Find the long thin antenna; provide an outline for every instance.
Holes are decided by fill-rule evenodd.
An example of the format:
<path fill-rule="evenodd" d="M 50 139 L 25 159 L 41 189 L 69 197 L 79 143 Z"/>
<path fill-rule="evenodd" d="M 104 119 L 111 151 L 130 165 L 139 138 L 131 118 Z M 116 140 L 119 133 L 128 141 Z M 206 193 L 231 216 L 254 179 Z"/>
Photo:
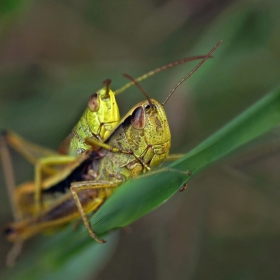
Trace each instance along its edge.
<path fill-rule="evenodd" d="M 134 78 L 127 74 L 123 74 L 123 76 L 131 80 L 133 84 L 135 84 L 145 96 L 149 103 L 151 108 L 153 108 L 152 103 L 148 95 L 140 85 Z"/>
<path fill-rule="evenodd" d="M 162 71 L 176 66 L 194 60 L 201 59 L 205 57 L 205 55 L 201 55 L 199 56 L 195 56 L 187 58 L 170 63 L 161 67 L 155 69 L 133 80 L 132 82 L 128 83 L 121 88 L 115 91 L 115 95 L 116 95 L 124 91 L 135 84 L 137 84 L 133 81 L 139 82 L 138 83 L 147 78 L 157 73 Z"/>
<path fill-rule="evenodd" d="M 201 61 L 193 70 L 178 83 L 169 94 L 162 104 L 164 106 L 168 100 L 179 86 L 195 72 L 211 55 L 217 48 L 222 42 L 222 40 L 220 40 L 210 51 Z"/>

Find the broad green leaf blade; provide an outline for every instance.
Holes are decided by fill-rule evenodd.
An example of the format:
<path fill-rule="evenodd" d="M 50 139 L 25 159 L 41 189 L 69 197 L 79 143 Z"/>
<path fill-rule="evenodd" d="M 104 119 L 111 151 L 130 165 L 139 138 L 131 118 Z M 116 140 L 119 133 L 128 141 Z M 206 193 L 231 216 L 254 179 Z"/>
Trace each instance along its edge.
<path fill-rule="evenodd" d="M 132 222 L 161 204 L 173 195 L 184 183 L 188 181 L 187 171 L 191 171 L 193 175 L 197 173 L 207 166 L 217 161 L 217 160 L 266 132 L 280 123 L 280 88 L 279 88 L 267 95 L 236 118 L 227 125 L 206 140 L 179 160 L 169 165 L 169 168 L 161 169 L 156 172 L 138 178 L 127 182 L 118 188 L 112 196 L 108 199 L 91 220 L 93 228 L 97 233 L 104 233 L 110 230 L 124 226 Z"/>

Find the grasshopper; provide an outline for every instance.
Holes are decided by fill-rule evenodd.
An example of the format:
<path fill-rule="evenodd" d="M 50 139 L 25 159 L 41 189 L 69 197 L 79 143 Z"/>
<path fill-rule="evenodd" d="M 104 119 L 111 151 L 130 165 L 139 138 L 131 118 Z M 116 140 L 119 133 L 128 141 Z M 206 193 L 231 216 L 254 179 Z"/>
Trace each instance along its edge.
<path fill-rule="evenodd" d="M 77 124 L 63 142 L 59 148 L 59 154 L 56 152 L 32 143 L 24 139 L 12 132 L 6 132 L 5 139 L 6 143 L 17 151 L 31 163 L 35 166 L 35 177 L 34 193 L 35 199 L 34 203 L 35 207 L 35 213 L 39 213 L 42 208 L 42 199 L 41 194 L 43 186 L 42 182 L 45 177 L 57 173 L 59 174 L 62 168 L 75 161 L 76 156 L 90 148 L 99 150 L 98 146 L 94 147 L 85 143 L 84 139 L 87 137 L 101 141 L 105 141 L 113 130 L 116 128 L 120 121 L 120 116 L 118 107 L 115 96 L 124 91 L 134 84 L 134 82 L 128 83 L 114 92 L 110 87 L 111 81 L 112 80 L 108 79 L 103 82 L 105 86 L 93 94 L 90 98 L 86 109 Z M 190 61 L 203 58 L 206 56 L 194 56 L 167 64 L 151 71 L 135 79 L 137 83 L 159 72 Z"/>
<path fill-rule="evenodd" d="M 203 59 L 170 93 L 162 104 L 155 100 L 148 97 L 136 80 L 130 78 L 145 94 L 147 99 L 133 107 L 119 123 L 105 142 L 88 137 L 84 140 L 86 144 L 92 147 L 79 155 L 59 172 L 48 177 L 42 181 L 42 209 L 34 215 L 35 209 L 34 186 L 34 182 L 25 183 L 14 190 L 13 195 L 15 202 L 15 223 L 9 225 L 5 232 L 8 240 L 20 244 L 25 240 L 38 233 L 56 229 L 76 219 L 81 217 L 91 237 L 100 243 L 105 243 L 104 239 L 99 239 L 90 226 L 87 215 L 96 211 L 112 193 L 114 189 L 130 178 L 136 177 L 152 168 L 160 165 L 168 155 L 171 144 L 171 136 L 167 117 L 165 113 L 164 106 L 177 87 L 195 72 L 211 55 L 221 42 L 219 42 Z M 6 154 L 6 146 L 2 144 L 2 154 Z"/>

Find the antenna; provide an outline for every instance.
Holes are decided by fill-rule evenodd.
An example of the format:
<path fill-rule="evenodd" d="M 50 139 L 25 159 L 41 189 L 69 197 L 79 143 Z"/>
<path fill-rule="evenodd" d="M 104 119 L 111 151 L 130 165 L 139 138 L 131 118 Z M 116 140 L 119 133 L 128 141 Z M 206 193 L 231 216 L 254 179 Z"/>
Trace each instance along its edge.
<path fill-rule="evenodd" d="M 164 106 L 168 100 L 179 86 L 186 80 L 195 72 L 196 72 L 200 67 L 211 55 L 217 48 L 222 42 L 222 40 L 220 40 L 210 51 L 201 61 L 193 70 L 178 83 L 169 94 L 166 98 L 162 104 Z"/>
<path fill-rule="evenodd" d="M 162 71 L 176 66 L 194 60 L 201 59 L 205 57 L 205 55 L 201 55 L 199 56 L 195 56 L 187 58 L 173 62 L 155 69 L 133 80 L 132 82 L 128 83 L 121 88 L 115 91 L 115 95 L 116 95 L 124 91 L 138 82 L 138 83 L 147 78 L 157 73 Z"/>
<path fill-rule="evenodd" d="M 123 76 L 131 80 L 133 84 L 135 84 L 145 96 L 148 101 L 151 108 L 153 108 L 152 102 L 151 101 L 148 95 L 140 85 L 134 78 L 127 74 L 123 74 Z"/>

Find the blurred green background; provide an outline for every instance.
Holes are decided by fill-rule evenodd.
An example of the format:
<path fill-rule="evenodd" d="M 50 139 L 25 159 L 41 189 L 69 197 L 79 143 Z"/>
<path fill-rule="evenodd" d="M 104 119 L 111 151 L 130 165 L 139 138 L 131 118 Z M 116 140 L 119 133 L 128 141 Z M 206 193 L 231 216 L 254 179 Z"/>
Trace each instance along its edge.
<path fill-rule="evenodd" d="M 172 153 L 183 153 L 188 151 L 279 84 L 280 66 L 280 2 L 244 0 L 228 1 L 160 0 L 132 1 L 48 0 L 5 0 L 0 2 L 0 129 L 10 128 L 26 138 L 42 145 L 55 149 L 68 134 L 83 111 L 91 94 L 102 86 L 102 82 L 108 78 L 112 78 L 112 89 L 118 89 L 128 81 L 121 74 L 126 73 L 136 77 L 167 63 L 193 55 L 205 54 L 222 38 L 224 42 L 214 54 L 214 58 L 208 61 L 186 82 L 180 87 L 166 105 L 166 109 L 172 132 Z M 87 271 L 79 279 L 260 279 L 279 279 L 280 270 L 279 173 L 280 147 L 277 143 L 279 139 L 277 129 L 237 154 L 203 172 L 190 182 L 187 190 L 176 195 L 164 205 L 115 235 L 113 244 L 106 257 L 102 257 L 95 272 Z M 176 84 L 196 65 L 195 61 L 155 75 L 143 82 L 143 86 L 150 96 L 162 101 Z M 144 98 L 137 88 L 131 88 L 117 97 L 122 115 Z M 1 204 L 0 225 L 4 225 L 12 220 L 10 207 L 1 169 L 0 188 Z M 32 168 L 14 154 L 14 159 L 18 183 L 32 177 Z M 2 236 L 0 246 L 0 269 L 4 269 L 5 258 L 10 246 Z M 21 258 L 25 258 L 41 241 L 50 237 L 40 237 L 27 243 Z"/>

